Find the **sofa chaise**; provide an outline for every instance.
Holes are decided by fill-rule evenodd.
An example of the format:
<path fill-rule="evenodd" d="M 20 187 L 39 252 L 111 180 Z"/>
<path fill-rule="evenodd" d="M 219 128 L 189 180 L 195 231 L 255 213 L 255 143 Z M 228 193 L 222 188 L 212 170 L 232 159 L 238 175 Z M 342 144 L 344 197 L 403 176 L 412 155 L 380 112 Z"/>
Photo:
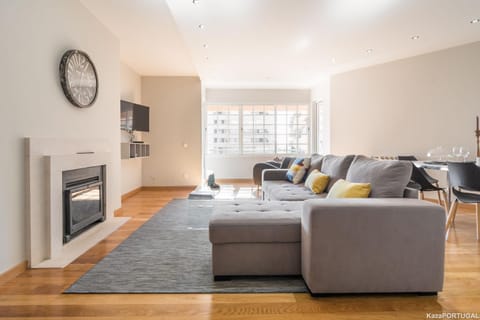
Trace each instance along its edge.
<path fill-rule="evenodd" d="M 210 220 L 209 232 L 212 245 L 212 258 L 213 274 L 216 279 L 233 276 L 268 275 L 302 275 L 312 294 L 394 292 L 411 292 L 434 293 L 442 290 L 443 284 L 445 211 L 438 205 L 411 198 L 415 194 L 405 190 L 410 176 L 411 164 L 407 162 L 379 161 L 360 156 L 341 157 L 327 156 L 321 161 L 326 161 L 328 171 L 328 164 L 334 162 L 340 166 L 350 162 L 344 176 L 350 181 L 371 182 L 371 198 L 361 199 L 322 199 L 326 195 L 317 195 L 296 201 L 291 200 L 292 191 L 305 186 L 284 186 L 287 182 L 281 179 L 280 169 L 263 174 L 267 181 L 278 181 L 270 185 L 270 190 L 264 190 L 267 200 L 290 193 L 289 201 L 241 201 L 225 202 L 216 208 Z M 334 179 L 344 177 L 331 174 Z M 274 175 L 278 180 L 267 180 Z"/>

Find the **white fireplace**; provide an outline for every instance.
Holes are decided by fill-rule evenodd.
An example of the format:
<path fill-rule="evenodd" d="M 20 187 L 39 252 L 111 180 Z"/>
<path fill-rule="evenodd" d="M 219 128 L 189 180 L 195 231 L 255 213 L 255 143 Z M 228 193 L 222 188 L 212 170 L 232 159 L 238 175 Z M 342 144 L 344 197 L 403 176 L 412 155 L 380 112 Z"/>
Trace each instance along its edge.
<path fill-rule="evenodd" d="M 112 188 L 107 187 L 112 183 L 112 156 L 107 143 L 96 140 L 72 139 L 26 138 L 26 169 L 27 237 L 27 258 L 31 268 L 53 268 L 64 267 L 126 222 L 129 218 L 113 217 L 113 199 Z M 106 199 L 105 204 L 106 221 L 95 225 L 65 244 L 63 242 L 63 193 L 62 174 L 66 171 L 95 166 L 105 166 Z"/>

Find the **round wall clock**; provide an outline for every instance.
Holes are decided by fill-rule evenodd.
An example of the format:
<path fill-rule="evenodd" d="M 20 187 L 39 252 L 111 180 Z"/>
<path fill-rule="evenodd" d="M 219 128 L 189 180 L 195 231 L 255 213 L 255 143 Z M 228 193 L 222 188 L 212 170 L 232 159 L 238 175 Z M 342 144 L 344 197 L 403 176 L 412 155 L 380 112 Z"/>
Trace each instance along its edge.
<path fill-rule="evenodd" d="M 98 90 L 98 82 L 96 70 L 92 62 L 87 54 L 78 50 L 68 50 L 62 57 L 59 68 L 61 85 L 65 95 L 70 102 L 74 105 L 82 108 L 91 106 L 94 102 L 96 98 Z"/>

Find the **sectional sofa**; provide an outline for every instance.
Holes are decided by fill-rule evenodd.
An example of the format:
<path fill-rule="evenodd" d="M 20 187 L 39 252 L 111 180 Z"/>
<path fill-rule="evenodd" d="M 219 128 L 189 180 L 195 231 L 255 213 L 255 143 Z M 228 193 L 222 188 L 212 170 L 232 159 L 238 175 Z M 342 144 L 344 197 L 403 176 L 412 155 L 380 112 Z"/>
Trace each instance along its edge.
<path fill-rule="evenodd" d="M 314 194 L 301 183 L 294 185 L 285 179 L 286 171 L 281 169 L 264 170 L 263 177 L 264 201 L 242 201 L 226 202 L 217 206 L 210 222 L 210 240 L 212 244 L 212 257 L 213 273 L 216 279 L 233 276 L 280 275 L 302 275 L 312 294 L 394 292 L 411 292 L 434 293 L 442 290 L 444 269 L 444 237 L 445 213 L 441 206 L 416 199 L 415 192 L 406 188 L 411 172 L 411 163 L 400 161 L 380 161 L 361 156 L 328 156 L 312 158 L 310 171 L 316 168 L 331 177 L 326 193 L 339 178 L 354 182 L 367 182 L 371 184 L 370 199 L 324 199 L 326 194 Z"/>

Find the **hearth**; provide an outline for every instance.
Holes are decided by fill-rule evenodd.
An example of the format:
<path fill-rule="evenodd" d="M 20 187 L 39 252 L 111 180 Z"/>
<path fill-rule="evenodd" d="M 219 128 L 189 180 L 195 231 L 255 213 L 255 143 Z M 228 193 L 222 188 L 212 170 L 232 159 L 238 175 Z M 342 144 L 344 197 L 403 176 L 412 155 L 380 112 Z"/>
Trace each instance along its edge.
<path fill-rule="evenodd" d="M 105 166 L 97 166 L 92 167 L 63 171 L 62 175 L 63 193 L 63 223 L 63 243 L 67 243 L 73 238 L 97 223 L 105 220 L 105 185 L 104 181 L 105 173 Z"/>

